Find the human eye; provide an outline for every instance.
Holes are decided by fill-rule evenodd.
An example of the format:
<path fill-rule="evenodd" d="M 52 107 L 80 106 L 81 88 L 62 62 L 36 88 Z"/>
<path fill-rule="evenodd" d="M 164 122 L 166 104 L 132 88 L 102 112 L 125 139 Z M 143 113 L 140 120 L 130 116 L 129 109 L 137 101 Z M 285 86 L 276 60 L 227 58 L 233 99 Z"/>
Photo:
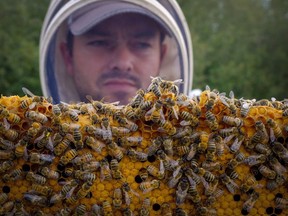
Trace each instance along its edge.
<path fill-rule="evenodd" d="M 145 41 L 136 41 L 133 43 L 133 47 L 137 49 L 143 49 L 143 50 L 147 49 L 151 47 L 151 44 L 149 42 Z"/>
<path fill-rule="evenodd" d="M 104 47 L 110 48 L 108 47 L 112 46 L 110 41 L 108 40 L 98 39 L 96 40 L 92 40 L 87 42 L 87 45 L 95 47 L 101 47 L 106 48 Z"/>

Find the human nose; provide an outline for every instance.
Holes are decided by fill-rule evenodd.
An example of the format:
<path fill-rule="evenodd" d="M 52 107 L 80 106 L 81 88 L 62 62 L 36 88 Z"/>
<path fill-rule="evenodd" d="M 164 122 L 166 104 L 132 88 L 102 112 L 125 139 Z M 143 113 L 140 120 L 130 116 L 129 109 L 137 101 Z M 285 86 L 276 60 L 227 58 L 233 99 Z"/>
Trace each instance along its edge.
<path fill-rule="evenodd" d="M 133 66 L 133 55 L 129 49 L 130 48 L 125 45 L 120 45 L 116 47 L 115 47 L 111 56 L 110 69 L 115 70 L 119 70 L 124 72 L 128 72 L 132 70 Z"/>

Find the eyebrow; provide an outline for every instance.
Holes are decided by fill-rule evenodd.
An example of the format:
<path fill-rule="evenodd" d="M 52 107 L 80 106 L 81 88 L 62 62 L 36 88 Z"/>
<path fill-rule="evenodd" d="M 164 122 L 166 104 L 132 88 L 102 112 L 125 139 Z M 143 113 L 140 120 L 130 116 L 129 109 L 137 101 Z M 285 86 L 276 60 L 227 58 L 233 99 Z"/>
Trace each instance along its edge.
<path fill-rule="evenodd" d="M 137 39 L 138 38 L 151 38 L 155 36 L 157 31 L 158 30 L 154 30 L 150 29 L 149 30 L 145 30 L 138 32 L 133 32 L 128 36 L 132 36 L 132 37 Z M 93 29 L 84 34 L 85 35 L 90 36 L 94 36 L 109 37 L 113 35 L 113 33 L 109 31 L 104 31 L 97 29 Z"/>

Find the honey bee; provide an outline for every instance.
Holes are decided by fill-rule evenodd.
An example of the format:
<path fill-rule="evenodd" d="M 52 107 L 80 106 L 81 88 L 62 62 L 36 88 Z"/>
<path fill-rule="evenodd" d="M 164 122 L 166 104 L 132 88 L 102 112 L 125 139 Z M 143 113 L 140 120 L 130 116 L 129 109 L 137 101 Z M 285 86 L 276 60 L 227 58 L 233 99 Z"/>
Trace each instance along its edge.
<path fill-rule="evenodd" d="M 78 185 L 78 181 L 77 181 L 74 179 L 70 181 L 66 183 L 65 182 L 65 186 L 64 184 L 60 192 L 60 193 L 63 198 L 67 198 L 71 197 L 74 191 Z"/>
<path fill-rule="evenodd" d="M 56 116 L 60 116 L 62 112 L 59 106 L 57 105 L 52 105 L 52 113 Z"/>
<path fill-rule="evenodd" d="M 132 211 L 129 207 L 127 207 L 123 209 L 123 216 L 134 216 L 133 212 Z"/>
<path fill-rule="evenodd" d="M 109 162 L 105 159 L 104 159 L 100 161 L 100 177 L 101 181 L 106 180 L 110 180 L 112 177 L 111 170 L 109 166 Z"/>
<path fill-rule="evenodd" d="M 27 136 L 29 140 L 35 138 L 38 133 L 39 133 L 42 128 L 42 124 L 38 122 L 33 122 L 31 126 L 28 130 L 27 132 Z"/>
<path fill-rule="evenodd" d="M 0 196 L 0 205 L 4 204 L 8 199 L 8 195 L 5 193 L 1 193 Z"/>
<path fill-rule="evenodd" d="M 69 147 L 71 142 L 71 138 L 68 137 L 70 136 L 65 136 L 61 141 L 60 143 L 55 146 L 54 150 L 54 154 L 58 156 L 59 156 L 65 152 L 68 148 Z"/>
<path fill-rule="evenodd" d="M 150 214 L 150 198 L 145 198 L 143 201 L 142 205 L 140 209 L 139 214 L 141 216 L 149 216 Z"/>
<path fill-rule="evenodd" d="M 44 185 L 46 183 L 47 179 L 41 175 L 33 173 L 34 172 L 30 171 L 26 174 L 26 180 L 33 182 L 31 183 L 36 183 L 42 185 Z"/>
<path fill-rule="evenodd" d="M 277 197 L 275 198 L 276 208 L 282 209 L 286 209 L 288 206 L 288 199 L 279 197 Z"/>
<path fill-rule="evenodd" d="M 85 139 L 84 143 L 92 149 L 98 153 L 101 153 L 103 147 L 105 147 L 105 144 L 101 141 L 97 139 L 97 140 L 95 139 L 91 136 L 86 136 Z"/>
<path fill-rule="evenodd" d="M 20 116 L 17 115 L 17 114 L 9 112 L 9 116 L 8 114 L 7 119 L 10 123 L 16 124 L 19 124 L 21 120 Z"/>
<path fill-rule="evenodd" d="M 227 165 L 228 168 L 233 170 L 237 166 L 244 161 L 245 157 L 243 153 L 241 152 L 240 152 L 236 154 L 235 158 L 230 159 Z"/>
<path fill-rule="evenodd" d="M 249 212 L 250 212 L 258 198 L 259 198 L 259 193 L 255 191 L 253 191 L 249 196 L 247 200 L 243 203 L 242 210 L 242 211 Z"/>
<path fill-rule="evenodd" d="M 224 154 L 224 150 L 225 146 L 224 142 L 221 136 L 217 134 L 218 135 L 213 136 L 215 137 L 213 138 L 216 146 L 216 155 L 218 156 L 222 156 Z"/>
<path fill-rule="evenodd" d="M 139 194 L 133 190 L 127 182 L 124 182 L 122 185 L 121 189 L 122 189 L 123 194 L 125 202 L 125 204 L 129 206 L 131 202 L 131 200 L 132 194 L 138 197 L 139 197 Z"/>
<path fill-rule="evenodd" d="M 0 158 L 3 160 L 13 160 L 15 156 L 14 152 L 10 150 L 0 150 Z"/>
<path fill-rule="evenodd" d="M 267 156 L 271 154 L 272 152 L 268 145 L 265 145 L 261 143 L 257 143 L 254 148 L 255 150 L 256 151 Z"/>
<path fill-rule="evenodd" d="M 238 152 L 240 148 L 242 143 L 243 143 L 245 137 L 243 136 L 245 135 L 239 135 L 239 136 L 235 138 L 235 139 L 230 147 L 230 152 L 234 154 Z"/>
<path fill-rule="evenodd" d="M 119 138 L 119 142 L 121 143 L 121 146 L 128 147 L 136 147 L 141 145 L 143 138 L 144 137 L 138 136 L 129 136 L 127 137 L 128 136 Z"/>
<path fill-rule="evenodd" d="M 36 193 L 36 195 L 50 196 L 51 195 L 53 190 L 52 189 L 51 187 L 38 184 L 33 183 L 31 187 L 31 190 L 28 192 L 32 194 Z"/>
<path fill-rule="evenodd" d="M 271 167 L 278 175 L 284 175 L 282 174 L 287 172 L 287 171 L 286 167 L 281 164 L 276 157 L 272 156 L 271 155 L 268 159 L 268 162 Z"/>
<path fill-rule="evenodd" d="M 75 125 L 74 127 L 73 125 L 73 137 L 76 142 L 81 141 L 82 140 L 82 136 L 80 130 L 80 126 L 79 125 Z"/>
<path fill-rule="evenodd" d="M 219 130 L 219 135 L 224 138 L 234 135 L 237 135 L 238 133 L 238 128 L 236 127 L 231 127 L 227 128 L 224 128 Z"/>
<path fill-rule="evenodd" d="M 112 134 L 118 137 L 122 137 L 128 135 L 131 131 L 127 128 L 123 127 L 119 127 L 111 126 L 111 130 Z"/>
<path fill-rule="evenodd" d="M 240 190 L 245 193 L 248 192 L 248 191 L 256 186 L 257 182 L 254 176 L 250 174 L 247 176 L 246 177 L 243 182 L 240 186 Z"/>
<path fill-rule="evenodd" d="M 189 179 L 190 184 L 187 194 L 187 198 L 193 202 L 196 206 L 200 205 L 201 201 L 201 199 L 200 194 L 199 194 L 197 189 L 197 185 L 195 181 L 190 179 L 190 181 Z"/>
<path fill-rule="evenodd" d="M 147 161 L 148 157 L 148 154 L 144 153 L 145 152 L 136 151 L 136 150 L 132 148 L 128 148 L 127 152 L 125 153 L 132 159 L 130 160 L 143 162 Z"/>
<path fill-rule="evenodd" d="M 163 179 L 165 176 L 165 170 L 164 165 L 162 160 L 160 160 L 160 167 L 159 169 L 153 165 L 152 164 L 147 166 L 146 171 L 147 169 L 148 174 L 149 174 L 159 179 Z"/>
<path fill-rule="evenodd" d="M 288 163 L 288 151 L 282 144 L 278 142 L 274 142 L 274 144 L 272 146 L 272 150 L 274 153 L 275 154 L 286 163 Z"/>
<path fill-rule="evenodd" d="M 182 177 L 183 175 L 183 171 L 181 170 L 181 166 L 180 168 L 175 170 L 173 173 L 173 174 L 168 180 L 168 186 L 169 188 L 173 188 L 177 185 L 179 181 Z"/>
<path fill-rule="evenodd" d="M 115 188 L 113 194 L 113 199 L 112 203 L 114 208 L 119 209 L 121 207 L 122 203 L 122 192 L 121 188 Z"/>
<path fill-rule="evenodd" d="M 26 111 L 25 116 L 27 118 L 31 120 L 32 121 L 34 121 L 44 124 L 48 121 L 48 118 L 43 114 L 42 113 L 31 110 L 30 111 Z"/>
<path fill-rule="evenodd" d="M 136 108 L 139 107 L 139 106 L 142 102 L 144 100 L 145 90 L 141 89 L 139 89 L 136 93 L 136 94 L 131 100 L 128 105 L 132 107 L 132 108 Z"/>
<path fill-rule="evenodd" d="M 141 168 L 138 173 L 139 177 L 140 177 L 141 181 L 146 181 L 144 180 L 148 179 L 149 175 L 148 172 L 146 168 Z"/>
<path fill-rule="evenodd" d="M 84 153 L 83 155 L 79 156 L 79 155 L 75 157 L 72 161 L 72 163 L 78 166 L 79 166 L 85 163 L 89 162 L 93 159 L 93 155 L 89 152 Z"/>
<path fill-rule="evenodd" d="M 4 150 L 11 150 L 15 149 L 15 147 L 14 143 L 8 140 L 4 139 L 1 137 L 0 138 L 0 148 Z"/>
<path fill-rule="evenodd" d="M 68 110 L 64 112 L 64 116 L 65 115 L 69 116 L 72 121 L 77 122 L 79 121 L 79 113 L 81 112 L 80 110 L 72 109 L 68 109 Z"/>
<path fill-rule="evenodd" d="M 267 132 L 265 126 L 262 121 L 256 121 L 255 125 L 256 129 L 256 131 L 251 138 L 249 143 L 248 144 L 247 148 L 254 148 L 256 143 L 261 143 L 265 144 L 268 143 L 269 139 L 268 133 Z"/>
<path fill-rule="evenodd" d="M 14 166 L 14 162 L 10 160 L 6 160 L 0 163 L 0 173 L 4 173 L 10 169 Z"/>
<path fill-rule="evenodd" d="M 163 103 L 159 100 L 157 100 L 152 108 L 146 112 L 145 117 L 145 121 L 149 121 L 150 120 L 154 122 L 164 121 L 165 119 L 165 117 L 163 111 Z"/>
<path fill-rule="evenodd" d="M 59 179 L 60 175 L 59 172 L 58 172 L 47 167 L 41 167 L 40 169 L 40 173 L 45 177 L 49 179 Z"/>
<path fill-rule="evenodd" d="M 224 115 L 222 119 L 222 121 L 226 124 L 230 126 L 234 126 L 238 128 L 242 126 L 243 125 L 243 121 L 239 118 L 230 116 Z"/>
<path fill-rule="evenodd" d="M 113 214 L 112 206 L 110 202 L 107 200 L 103 201 L 103 205 L 102 203 L 103 208 L 103 212 L 104 214 L 102 215 L 112 216 Z"/>
<path fill-rule="evenodd" d="M 74 159 L 78 154 L 78 153 L 75 149 L 71 149 L 67 151 L 66 151 L 63 156 L 62 155 L 59 162 L 61 163 L 59 164 L 66 165 Z"/>
<path fill-rule="evenodd" d="M 54 148 L 52 141 L 51 134 L 52 136 L 52 129 L 50 128 L 46 128 L 43 133 L 39 137 L 35 138 L 34 143 L 36 143 L 36 147 L 40 149 L 44 148 L 45 147 L 51 151 L 53 152 Z"/>
<path fill-rule="evenodd" d="M 175 127 L 174 127 L 170 121 L 166 120 L 163 119 L 162 121 L 161 119 L 156 123 L 158 123 L 160 127 L 158 129 L 159 132 L 163 133 L 167 133 L 169 135 L 175 135 L 177 131 Z"/>
<path fill-rule="evenodd" d="M 208 142 L 206 156 L 206 160 L 210 161 L 214 161 L 216 153 L 216 143 L 214 139 L 209 139 Z"/>
<path fill-rule="evenodd" d="M 123 111 L 126 117 L 131 120 L 137 120 L 138 118 L 138 116 L 136 112 L 135 113 L 135 108 L 134 108 L 131 106 L 127 105 L 127 107 L 126 105 Z M 142 100 L 141 104 L 143 102 Z"/>
<path fill-rule="evenodd" d="M 111 173 L 113 178 L 116 179 L 122 179 L 123 177 L 123 176 L 119 168 L 119 164 L 117 160 L 116 159 L 112 159 L 110 162 Z"/>
<path fill-rule="evenodd" d="M 2 205 L 0 207 L 0 213 L 1 215 L 5 215 L 7 212 L 11 212 L 13 209 L 14 205 L 14 201 L 8 201 L 6 202 Z"/>
<path fill-rule="evenodd" d="M 181 178 L 178 184 L 176 191 L 176 205 L 180 205 L 183 204 L 186 198 L 188 192 L 189 186 L 189 184 L 187 178 Z"/>
<path fill-rule="evenodd" d="M 216 161 L 214 162 L 206 159 L 206 160 L 202 162 L 202 167 L 207 170 L 210 171 L 218 171 L 222 169 L 222 164 L 218 161 Z"/>
<path fill-rule="evenodd" d="M 217 197 L 218 198 L 224 194 L 224 190 L 217 188 L 216 188 L 214 192 L 212 194 L 208 195 L 207 199 L 206 199 L 205 203 L 207 206 L 211 206 L 217 201 Z"/>
<path fill-rule="evenodd" d="M 160 86 L 163 90 L 163 91 L 167 90 L 165 91 L 170 91 L 174 93 L 177 96 L 179 94 L 179 90 L 177 85 L 182 83 L 184 81 L 181 79 L 177 79 L 173 81 L 162 80 L 160 84 Z"/>
<path fill-rule="evenodd" d="M 56 193 L 52 195 L 51 196 L 49 200 L 49 204 L 53 205 L 54 204 L 61 202 L 65 197 L 63 196 L 61 192 L 57 193 Z"/>
<path fill-rule="evenodd" d="M 83 184 L 76 194 L 77 199 L 81 199 L 87 196 L 90 191 L 91 191 L 93 183 L 92 181 L 86 181 L 88 182 L 84 182 Z"/>
<path fill-rule="evenodd" d="M 78 216 L 82 216 L 86 214 L 87 210 L 87 208 L 85 204 L 80 204 L 75 208 L 75 212 L 74 215 Z"/>
<path fill-rule="evenodd" d="M 33 194 L 28 193 L 24 193 L 23 198 L 27 201 L 33 205 L 38 206 L 39 206 L 43 207 L 47 205 L 47 198 L 45 196 L 41 196 Z"/>
<path fill-rule="evenodd" d="M 183 209 L 179 207 L 178 206 L 175 210 L 175 216 L 188 216 L 188 213 Z"/>
<path fill-rule="evenodd" d="M 164 216 L 172 216 L 173 214 L 170 204 L 168 202 L 164 202 L 163 204 L 162 202 L 161 209 L 161 214 Z"/>
<path fill-rule="evenodd" d="M 231 114 L 235 116 L 237 111 L 237 108 L 235 104 L 234 92 L 232 91 L 229 92 L 229 97 L 231 98 L 228 98 L 224 96 L 220 96 L 220 99 L 223 104 L 227 107 L 228 107 L 231 113 Z"/>
<path fill-rule="evenodd" d="M 73 205 L 77 202 L 77 198 L 75 194 L 71 195 L 70 197 L 66 198 L 65 203 L 67 203 L 69 205 Z"/>
<path fill-rule="evenodd" d="M 4 117 L 4 121 L 2 122 L 0 122 L 0 133 L 6 138 L 10 141 L 15 141 L 18 137 L 19 135 L 17 131 L 13 129 L 10 129 L 10 125 L 6 119 Z"/>
<path fill-rule="evenodd" d="M 22 173 L 23 175 L 22 169 L 18 169 L 20 168 L 16 169 L 15 169 L 8 173 L 4 175 L 3 174 L 2 180 L 5 182 L 14 181 L 18 179 L 22 178 Z"/>
<path fill-rule="evenodd" d="M 108 143 L 107 146 L 107 147 L 109 154 L 110 155 L 115 158 L 119 161 L 123 158 L 124 154 L 122 148 L 118 146 L 115 142 L 112 141 Z"/>
<path fill-rule="evenodd" d="M 251 107 L 256 100 L 254 99 L 252 100 L 244 100 L 240 101 L 241 103 L 240 113 L 241 117 L 245 118 L 248 114 L 250 110 Z"/>
<path fill-rule="evenodd" d="M 148 153 L 147 151 L 148 156 L 151 156 L 153 155 L 157 152 L 158 148 L 159 150 L 162 144 L 162 138 L 160 137 L 156 137 L 152 142 L 152 143 L 148 148 Z"/>
<path fill-rule="evenodd" d="M 138 125 L 122 116 L 123 113 L 119 110 L 120 111 L 116 111 L 113 115 L 113 119 L 115 119 L 117 123 L 118 122 L 120 126 L 127 128 L 131 131 L 136 131 L 138 129 Z"/>
<path fill-rule="evenodd" d="M 28 158 L 28 154 L 27 149 L 28 142 L 26 140 L 22 139 L 15 145 L 15 156 L 18 158 L 23 157 L 27 162 Z"/>
<path fill-rule="evenodd" d="M 91 215 L 96 216 L 101 216 L 105 213 L 103 213 L 103 208 L 100 206 L 96 204 L 93 204 L 91 210 Z"/>
<path fill-rule="evenodd" d="M 220 175 L 220 179 L 222 182 L 226 187 L 230 193 L 234 194 L 239 187 L 236 182 L 235 182 L 225 173 L 224 173 Z"/>
<path fill-rule="evenodd" d="M 243 162 L 250 166 L 258 165 L 264 163 L 266 161 L 267 157 L 267 156 L 263 154 L 259 154 L 257 155 L 251 155 L 245 158 Z"/>
<path fill-rule="evenodd" d="M 276 172 L 273 170 L 272 170 L 266 166 L 262 164 L 261 164 L 258 169 L 261 174 L 265 177 L 269 179 L 275 179 L 276 177 Z"/>
<path fill-rule="evenodd" d="M 163 140 L 163 141 L 162 145 L 163 143 L 164 152 L 169 156 L 173 156 L 173 140 L 171 138 L 167 137 L 166 136 Z"/>
<path fill-rule="evenodd" d="M 198 174 L 199 176 L 203 176 L 204 178 L 207 182 L 211 182 L 215 180 L 215 175 L 201 167 L 196 167 L 193 169 L 194 173 Z"/>
<path fill-rule="evenodd" d="M 207 150 L 208 146 L 209 135 L 207 133 L 203 132 L 200 136 L 200 142 L 198 146 L 197 147 L 197 152 L 202 153 L 203 153 Z"/>
<path fill-rule="evenodd" d="M 280 127 L 273 119 L 269 118 L 267 121 L 267 124 L 270 129 L 271 130 L 272 130 L 274 135 L 275 135 L 276 138 L 281 137 L 283 137 L 282 131 Z M 274 138 L 271 139 L 271 134 L 270 137 L 271 140 L 274 139 Z"/>
<path fill-rule="evenodd" d="M 154 180 L 140 183 L 139 185 L 139 189 L 144 193 L 148 193 L 153 190 L 159 188 L 160 184 L 160 181 L 155 179 Z"/>
<path fill-rule="evenodd" d="M 93 173 L 86 171 L 78 170 L 77 169 L 74 173 L 75 178 L 78 179 L 82 180 L 83 181 L 90 181 L 94 182 L 96 178 L 96 175 Z"/>
<path fill-rule="evenodd" d="M 29 215 L 27 211 L 24 209 L 24 205 L 23 205 L 22 201 L 18 200 L 15 200 L 14 205 L 14 207 L 11 213 L 11 214 L 16 215 L 25 215 L 23 216 Z"/>
<path fill-rule="evenodd" d="M 179 161 L 175 160 L 171 157 L 170 158 L 167 154 L 166 156 L 166 153 L 161 149 L 156 152 L 156 153 L 159 158 L 159 160 L 163 160 L 164 166 L 165 169 L 168 170 L 175 170 L 175 168 L 179 167 Z"/>
<path fill-rule="evenodd" d="M 212 131 L 216 131 L 217 130 L 219 126 L 217 120 L 215 116 L 211 111 L 207 111 L 205 114 L 206 118 L 206 121 L 209 127 Z"/>
<path fill-rule="evenodd" d="M 33 152 L 28 156 L 30 157 L 29 161 L 34 164 L 37 164 L 42 165 L 47 163 L 50 164 L 54 161 L 53 160 L 55 157 L 49 154 L 44 154 Z"/>
<path fill-rule="evenodd" d="M 91 162 L 83 164 L 82 167 L 82 168 L 84 171 L 93 172 L 97 170 L 99 170 L 97 169 L 101 167 L 99 166 L 101 166 L 99 161 L 91 161 Z"/>

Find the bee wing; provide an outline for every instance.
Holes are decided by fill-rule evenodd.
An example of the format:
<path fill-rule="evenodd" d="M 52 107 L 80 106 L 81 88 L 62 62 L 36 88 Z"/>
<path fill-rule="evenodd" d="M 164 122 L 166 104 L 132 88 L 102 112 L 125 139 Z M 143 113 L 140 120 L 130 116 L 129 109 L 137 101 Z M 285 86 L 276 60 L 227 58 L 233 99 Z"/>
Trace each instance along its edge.
<path fill-rule="evenodd" d="M 229 104 L 228 104 L 226 96 L 220 96 L 220 99 L 223 104 L 227 107 L 229 107 Z"/>
<path fill-rule="evenodd" d="M 22 89 L 23 93 L 32 97 L 36 96 L 27 88 L 25 87 L 22 87 Z"/>
<path fill-rule="evenodd" d="M 36 107 L 37 103 L 38 102 L 33 102 L 29 105 L 29 109 L 34 109 Z"/>
<path fill-rule="evenodd" d="M 3 121 L 5 130 L 11 129 L 10 128 L 10 124 L 6 118 L 3 118 Z"/>
<path fill-rule="evenodd" d="M 232 91 L 229 92 L 229 96 L 233 101 L 235 97 L 234 96 L 234 92 Z"/>

